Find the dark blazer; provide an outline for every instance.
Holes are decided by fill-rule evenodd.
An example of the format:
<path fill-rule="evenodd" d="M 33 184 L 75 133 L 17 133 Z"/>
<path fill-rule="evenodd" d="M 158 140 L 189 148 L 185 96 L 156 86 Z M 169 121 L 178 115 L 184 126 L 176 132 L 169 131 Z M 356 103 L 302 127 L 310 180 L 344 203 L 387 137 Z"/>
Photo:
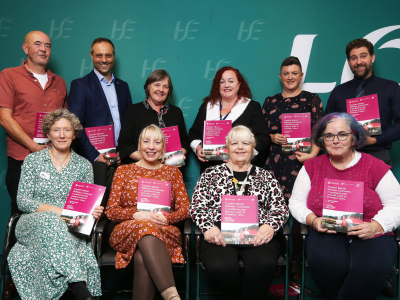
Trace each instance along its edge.
<path fill-rule="evenodd" d="M 113 124 L 113 121 L 111 113 L 107 100 L 100 82 L 93 69 L 89 74 L 81 78 L 72 81 L 68 99 L 68 109 L 78 117 L 81 123 L 84 128 L 90 127 L 110 125 Z M 115 77 L 114 83 L 118 101 L 118 106 L 121 123 L 125 114 L 132 102 L 130 91 L 127 83 Z M 99 155 L 99 153 L 90 142 L 84 130 L 83 130 L 75 140 L 76 148 L 76 152 L 90 161 L 94 161 Z"/>

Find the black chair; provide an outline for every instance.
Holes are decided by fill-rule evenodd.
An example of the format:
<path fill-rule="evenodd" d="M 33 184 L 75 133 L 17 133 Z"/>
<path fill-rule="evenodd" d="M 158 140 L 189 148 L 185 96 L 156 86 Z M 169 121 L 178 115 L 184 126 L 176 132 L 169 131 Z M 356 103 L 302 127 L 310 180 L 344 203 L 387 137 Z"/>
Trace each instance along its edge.
<path fill-rule="evenodd" d="M 301 224 L 301 229 L 300 229 L 303 241 L 302 270 L 301 292 L 299 296 L 298 295 L 298 299 L 302 300 L 306 299 L 304 298 L 305 292 L 305 269 L 308 265 L 307 264 L 305 249 L 306 240 L 308 235 L 308 226 L 304 224 Z M 394 233 L 395 233 L 396 242 L 397 242 L 399 250 L 396 264 L 392 267 L 391 275 L 395 275 L 397 278 L 396 286 L 397 290 L 397 295 L 395 299 L 400 300 L 400 295 L 399 291 L 400 285 L 400 278 L 399 274 L 400 262 L 400 229 L 398 228 L 397 228 Z M 324 296 L 320 294 L 317 294 L 307 293 L 306 297 L 324 298 Z"/>
<path fill-rule="evenodd" d="M 200 296 L 207 295 L 222 294 L 217 292 L 204 292 L 200 290 L 200 269 L 205 270 L 205 267 L 200 258 L 200 247 L 201 239 L 203 238 L 203 234 L 201 230 L 195 225 L 195 232 L 194 232 L 196 240 L 196 296 L 196 300 L 200 300 Z M 280 255 L 277 262 L 277 266 L 285 266 L 285 277 L 284 281 L 285 295 L 285 300 L 288 300 L 288 289 L 289 281 L 288 277 L 289 271 L 288 257 L 289 249 L 289 240 L 291 232 L 288 224 L 285 224 L 283 228 L 283 234 L 285 241 L 285 255 Z M 243 263 L 240 259 L 239 263 L 239 267 L 243 268 Z"/>
<path fill-rule="evenodd" d="M 97 260 L 100 268 L 108 266 L 114 268 L 115 264 L 116 251 L 112 249 L 109 243 L 109 238 L 115 225 L 114 223 L 110 221 L 106 218 L 102 218 L 98 223 L 95 229 L 96 244 L 97 248 L 95 253 L 96 253 Z M 183 238 L 183 244 L 182 246 L 185 263 L 183 264 L 172 264 L 174 269 L 183 269 L 185 273 L 185 291 L 179 291 L 180 294 L 184 294 L 184 299 L 189 300 L 189 276 L 190 272 L 189 267 L 189 239 L 192 232 L 192 223 L 190 219 L 189 219 L 182 223 L 178 225 L 181 231 Z M 123 288 L 115 291 L 106 299 L 113 299 L 118 293 L 132 292 L 132 290 Z M 130 282 L 133 282 L 132 278 L 130 275 L 129 278 Z M 109 291 L 103 290 L 106 294 Z"/>

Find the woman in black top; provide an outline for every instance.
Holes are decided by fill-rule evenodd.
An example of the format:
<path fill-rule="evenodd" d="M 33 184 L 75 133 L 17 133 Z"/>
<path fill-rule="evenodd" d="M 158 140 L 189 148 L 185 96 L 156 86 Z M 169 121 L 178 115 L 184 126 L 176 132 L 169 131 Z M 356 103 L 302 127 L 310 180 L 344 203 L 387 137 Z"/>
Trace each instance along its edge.
<path fill-rule="evenodd" d="M 187 133 L 181 109 L 173 105 L 169 104 L 167 100 L 171 97 L 173 89 L 172 81 L 168 72 L 162 69 L 159 69 L 152 72 L 148 77 L 144 86 L 146 97 L 143 102 L 132 105 L 127 112 L 123 123 L 118 141 L 118 150 L 122 163 L 131 163 L 135 161 L 139 161 L 141 157 L 138 151 L 138 141 L 140 133 L 144 128 L 152 124 L 158 125 L 161 128 L 174 126 L 178 126 L 182 147 L 183 154 L 185 155 L 189 146 L 187 139 Z"/>
<path fill-rule="evenodd" d="M 264 166 L 267 155 L 268 157 L 271 140 L 268 130 L 268 126 L 262 114 L 261 107 L 258 102 L 251 100 L 252 95 L 249 87 L 239 70 L 227 66 L 218 70 L 214 78 L 210 93 L 203 101 L 193 125 L 189 131 L 189 140 L 190 146 L 201 162 L 201 174 L 207 167 L 221 163 L 220 161 L 214 162 L 206 161 L 202 145 L 204 126 L 204 120 L 232 120 L 232 127 L 239 125 L 243 125 L 250 128 L 255 137 L 256 141 L 255 157 L 253 159 L 254 164 L 261 167 Z"/>

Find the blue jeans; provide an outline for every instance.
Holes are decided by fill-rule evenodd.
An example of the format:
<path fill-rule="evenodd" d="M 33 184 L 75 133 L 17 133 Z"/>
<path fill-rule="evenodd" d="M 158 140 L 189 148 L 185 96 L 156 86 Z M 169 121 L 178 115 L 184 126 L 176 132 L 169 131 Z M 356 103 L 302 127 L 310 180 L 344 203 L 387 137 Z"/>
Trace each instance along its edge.
<path fill-rule="evenodd" d="M 328 299 L 355 300 L 376 299 L 386 284 L 397 255 L 397 245 L 393 235 L 387 235 L 365 240 L 354 238 L 351 243 L 349 239 L 345 234 L 329 234 L 319 233 L 310 228 L 306 244 L 306 252 L 309 269 L 314 279 Z"/>

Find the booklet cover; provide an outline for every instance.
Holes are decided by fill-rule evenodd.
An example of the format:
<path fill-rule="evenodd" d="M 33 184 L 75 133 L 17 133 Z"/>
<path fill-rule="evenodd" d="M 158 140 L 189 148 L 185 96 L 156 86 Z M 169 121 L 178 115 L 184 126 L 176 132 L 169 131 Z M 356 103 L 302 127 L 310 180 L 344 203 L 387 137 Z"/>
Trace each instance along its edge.
<path fill-rule="evenodd" d="M 294 113 L 290 114 L 281 114 L 282 129 L 282 133 L 287 139 L 287 144 L 282 146 L 282 154 L 292 154 L 297 151 L 297 152 L 310 153 L 311 151 L 311 113 Z"/>
<path fill-rule="evenodd" d="M 351 115 L 368 131 L 370 135 L 378 135 L 382 134 L 381 124 L 380 117 L 378 99 L 377 93 L 372 95 L 351 99 L 346 99 L 347 112 Z"/>
<path fill-rule="evenodd" d="M 364 182 L 332 179 L 326 178 L 324 182 L 323 216 L 322 227 L 339 232 L 347 233 L 349 228 L 361 224 L 363 221 L 363 212 L 364 190 Z"/>
<path fill-rule="evenodd" d="M 254 237 L 259 229 L 258 206 L 258 201 L 257 196 L 247 196 L 223 195 L 222 198 L 221 223 L 221 232 L 226 244 L 247 245 L 251 245 Z"/>
<path fill-rule="evenodd" d="M 37 112 L 36 117 L 35 127 L 33 141 L 40 145 L 45 145 L 49 143 L 50 142 L 48 138 L 43 134 L 42 126 L 43 119 L 46 114 L 48 114 L 48 112 Z"/>
<path fill-rule="evenodd" d="M 160 129 L 163 131 L 165 138 L 165 146 L 166 150 L 164 164 L 175 166 L 181 166 L 185 165 L 184 157 L 183 153 L 180 139 L 178 126 L 173 126 Z"/>
<path fill-rule="evenodd" d="M 167 215 L 170 213 L 171 203 L 171 182 L 162 180 L 158 180 L 145 178 L 139 178 L 138 192 L 137 201 L 137 211 L 147 211 Z"/>
<path fill-rule="evenodd" d="M 101 153 L 103 153 L 107 156 L 107 160 L 112 164 L 117 164 L 117 153 L 116 149 L 114 133 L 114 129 L 113 125 L 108 125 L 104 126 L 90 127 L 84 129 L 91 143 L 95 148 L 97 150 Z"/>
<path fill-rule="evenodd" d="M 216 121 L 204 121 L 203 151 L 206 156 L 205 160 L 229 160 L 227 145 L 226 147 L 226 138 L 229 132 L 232 128 L 232 120 L 218 120 Z"/>
<path fill-rule="evenodd" d="M 77 232 L 86 235 L 90 235 L 95 222 L 95 218 L 91 214 L 96 206 L 100 206 L 106 187 L 88 183 L 84 183 L 75 181 L 73 184 L 62 212 L 61 217 L 66 223 L 69 230 L 73 232 Z"/>

